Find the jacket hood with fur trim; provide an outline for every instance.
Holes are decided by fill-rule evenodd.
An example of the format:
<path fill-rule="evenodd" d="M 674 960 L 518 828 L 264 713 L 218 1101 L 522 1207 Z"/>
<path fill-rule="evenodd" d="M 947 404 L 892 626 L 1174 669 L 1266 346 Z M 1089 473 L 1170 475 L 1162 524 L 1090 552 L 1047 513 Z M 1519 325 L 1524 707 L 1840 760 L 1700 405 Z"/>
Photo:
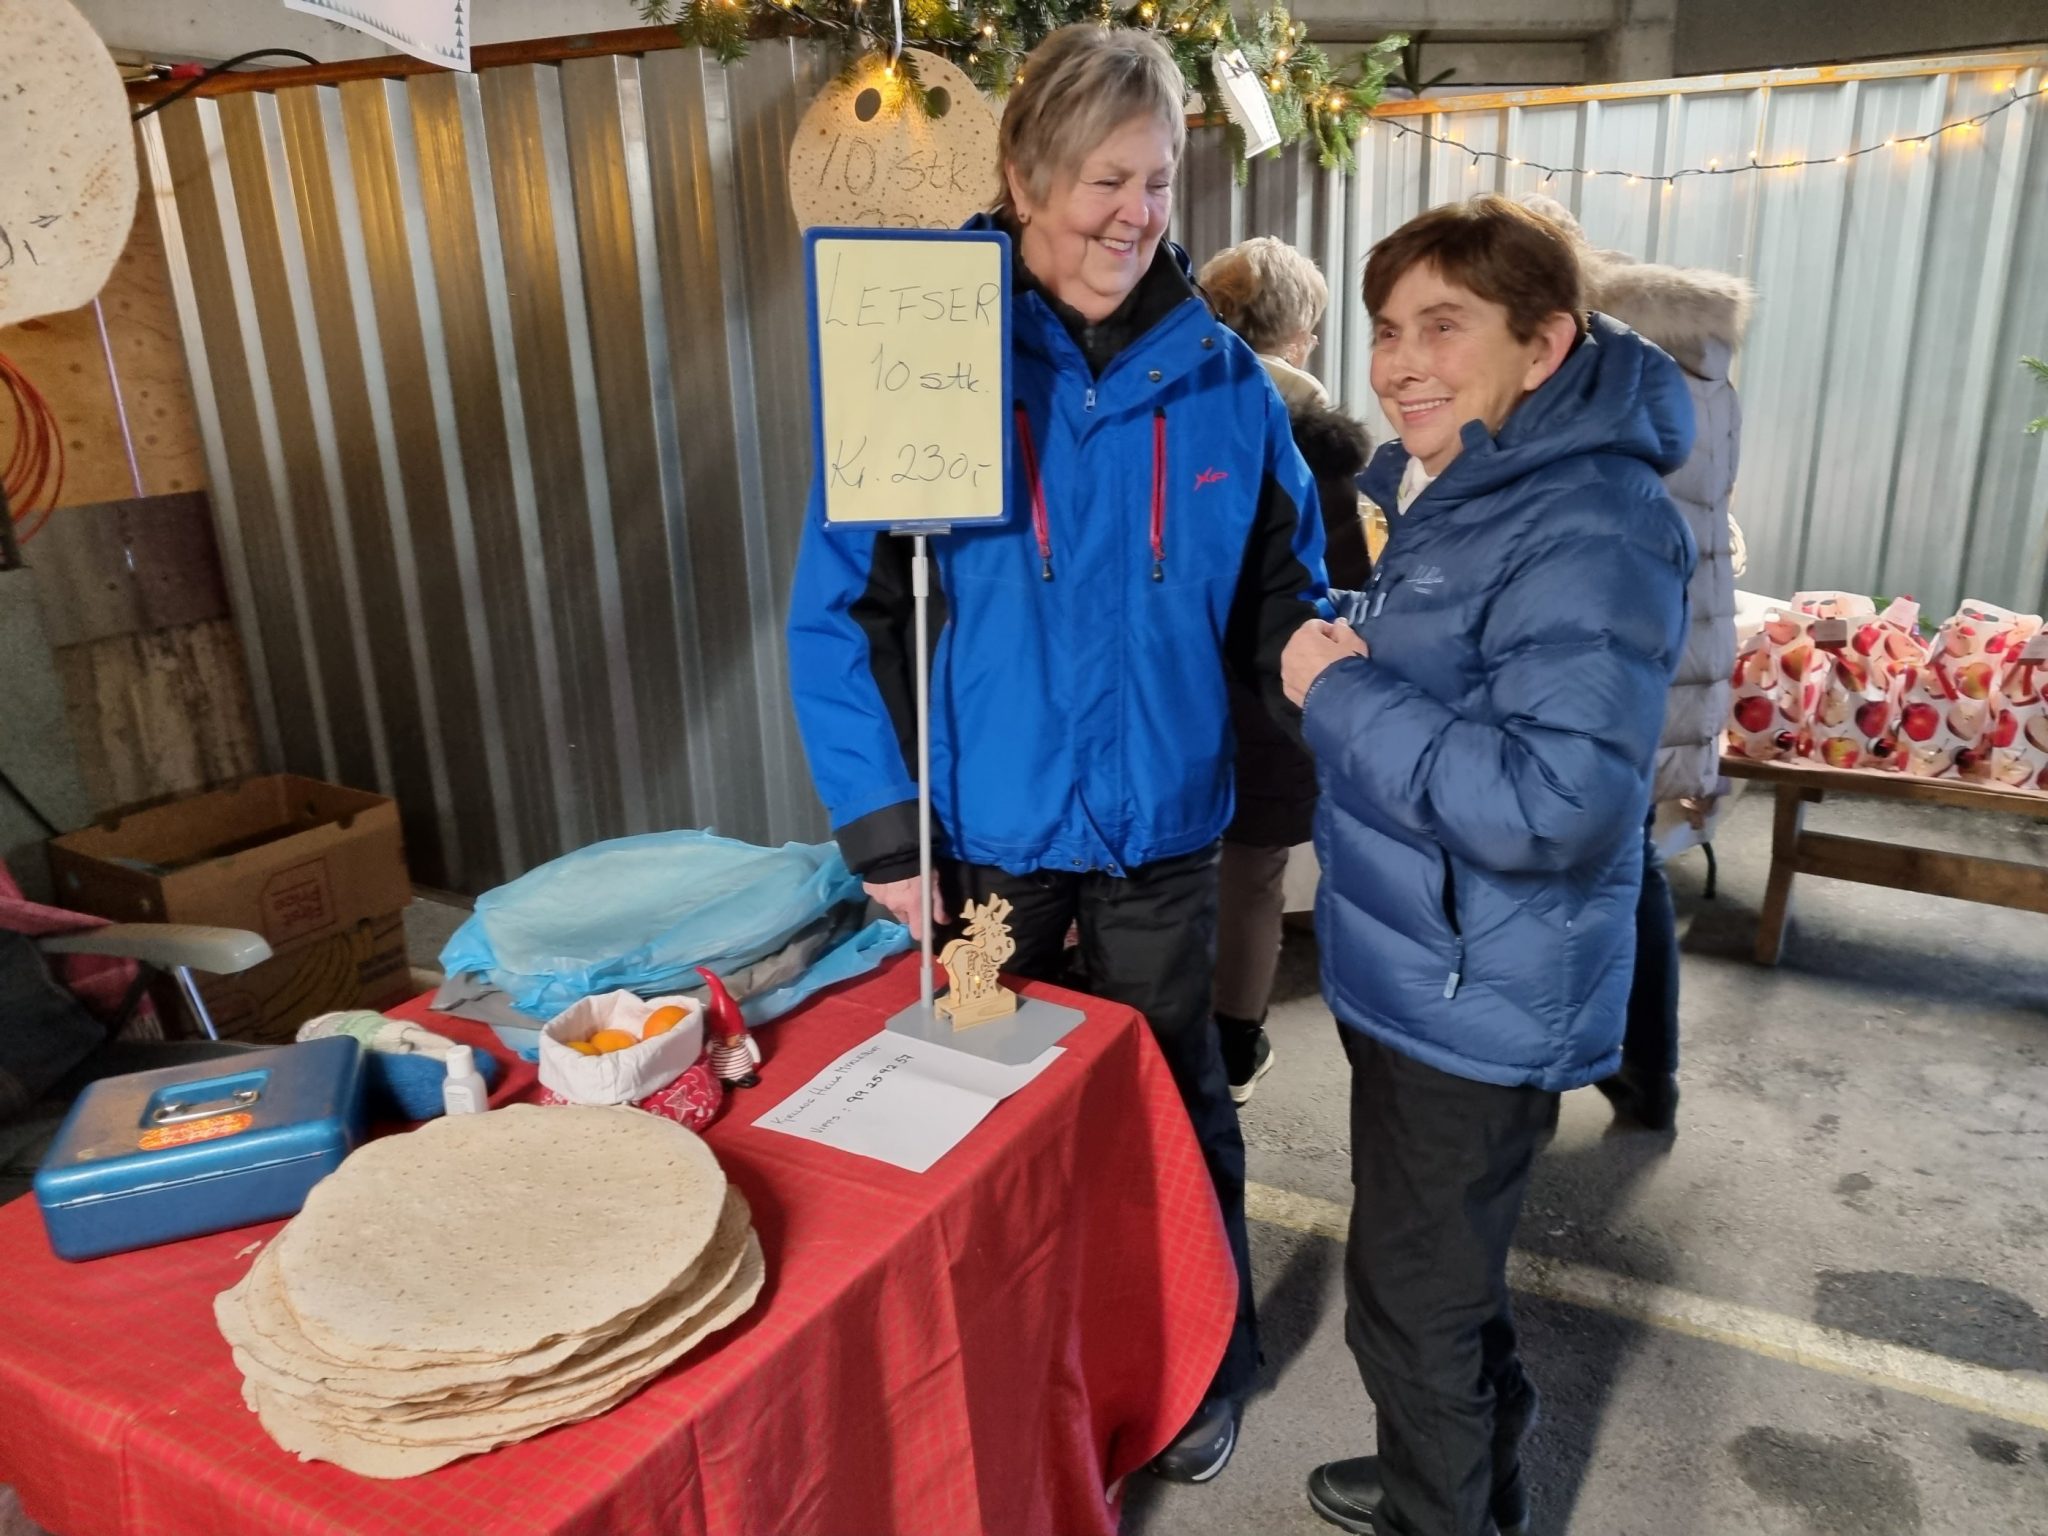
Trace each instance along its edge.
<path fill-rule="evenodd" d="M 1579 249 L 1587 306 L 1619 320 L 1672 355 L 1687 371 L 1706 377 L 1726 377 L 1728 363 L 1741 344 L 1756 296 L 1745 280 L 1719 271 L 1640 262 L 1626 253 L 1593 248 L 1569 211 L 1551 198 L 1534 196 L 1523 199 L 1524 205 L 1565 229 Z"/>

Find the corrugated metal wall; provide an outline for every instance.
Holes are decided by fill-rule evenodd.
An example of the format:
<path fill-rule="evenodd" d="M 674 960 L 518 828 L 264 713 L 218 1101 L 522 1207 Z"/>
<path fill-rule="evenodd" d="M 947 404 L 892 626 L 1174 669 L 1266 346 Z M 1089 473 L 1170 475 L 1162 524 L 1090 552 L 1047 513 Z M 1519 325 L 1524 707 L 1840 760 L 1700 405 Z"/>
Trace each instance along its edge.
<path fill-rule="evenodd" d="M 2031 101 L 1922 150 L 1902 145 L 1838 165 L 1661 182 L 1542 174 L 1530 162 L 1667 175 L 1683 168 L 1824 157 L 1928 132 L 2040 87 L 2048 55 L 2035 54 L 1845 71 L 1840 79 L 1817 71 L 1601 92 L 1537 92 L 1533 105 L 1437 103 L 1441 111 L 1374 122 L 1353 177 L 1326 176 L 1285 160 L 1255 163 L 1249 187 L 1234 191 L 1220 145 L 1196 144 L 1182 226 L 1198 254 L 1246 234 L 1278 234 L 1317 254 L 1337 291 L 1314 368 L 1383 437 L 1390 431 L 1369 390 L 1369 338 L 1357 289 L 1370 244 L 1426 208 L 1484 191 L 1545 193 L 1572 207 L 1593 243 L 1650 260 L 1717 268 L 1749 278 L 1761 300 L 1737 374 L 1747 422 L 1734 512 L 1749 542 L 1749 588 L 1782 595 L 1804 587 L 1914 594 L 1942 615 L 1967 595 L 2039 612 L 2048 601 L 2048 441 L 2023 432 L 2045 406 L 2018 358 L 2048 351 L 2048 102 Z M 1396 130 L 1395 121 L 1526 162 L 1518 168 Z"/>
<path fill-rule="evenodd" d="M 703 53 L 678 51 L 193 99 L 153 116 L 143 127 L 207 441 L 210 479 L 270 756 L 281 767 L 395 793 L 403 808 L 416 879 L 479 891 L 571 847 L 635 830 L 702 825 L 756 841 L 824 834 L 787 707 L 781 619 L 809 475 L 800 255 L 782 168 L 798 115 L 833 69 L 823 52 L 777 44 L 727 71 Z"/>
<path fill-rule="evenodd" d="M 143 125 L 207 446 L 211 488 L 272 762 L 397 795 L 417 879 L 473 892 L 601 836 L 693 824 L 760 841 L 824 835 L 788 710 L 781 623 L 809 471 L 802 273 L 783 165 L 798 116 L 835 67 L 825 50 L 773 43 L 732 68 L 681 50 L 192 99 Z M 1926 152 L 1890 151 L 1845 166 L 1659 185 L 1560 176 L 1548 187 L 1604 246 L 1748 275 L 1764 297 L 1740 377 L 1749 422 L 1737 511 L 1750 541 L 1752 587 L 1912 590 L 1938 610 L 1965 594 L 2037 608 L 2048 584 L 2048 453 L 2020 429 L 2036 408 L 2016 358 L 2048 349 L 2048 136 L 2030 105 Z M 1458 110 L 1406 121 L 1526 160 L 1662 172 L 1715 159 L 1830 154 L 1982 111 L 2011 67 L 1806 83 L 1775 80 Z M 1281 234 L 1317 255 L 1335 290 L 1317 363 L 1338 394 L 1374 419 L 1358 279 L 1369 244 L 1426 206 L 1481 190 L 1538 191 L 1542 176 L 1396 133 L 1378 122 L 1353 176 L 1323 174 L 1303 152 L 1258 162 L 1238 188 L 1218 131 L 1193 136 L 1175 231 L 1199 259 L 1246 234 Z"/>

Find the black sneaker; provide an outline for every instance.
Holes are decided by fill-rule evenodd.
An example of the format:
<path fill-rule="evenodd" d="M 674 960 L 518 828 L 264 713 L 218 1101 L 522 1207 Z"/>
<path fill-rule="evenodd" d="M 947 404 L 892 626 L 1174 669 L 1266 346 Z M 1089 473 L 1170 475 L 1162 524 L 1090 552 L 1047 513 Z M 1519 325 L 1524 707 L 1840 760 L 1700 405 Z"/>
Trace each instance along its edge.
<path fill-rule="evenodd" d="M 1217 1015 L 1217 1024 L 1220 1043 L 1232 1100 L 1239 1106 L 1250 1100 L 1257 1082 L 1271 1067 L 1274 1053 L 1265 1031 L 1260 1023 Z"/>
<path fill-rule="evenodd" d="M 1198 1484 L 1211 1480 L 1224 1469 L 1234 1451 L 1238 1430 L 1239 1405 L 1228 1397 L 1206 1400 L 1173 1443 L 1152 1460 L 1150 1468 L 1155 1475 L 1169 1481 Z"/>
<path fill-rule="evenodd" d="M 1618 1121 L 1626 1121 L 1655 1132 L 1668 1132 L 1674 1130 L 1679 1091 L 1675 1075 L 1637 1072 L 1625 1067 L 1619 1072 L 1594 1084 L 1612 1105 Z"/>
<path fill-rule="evenodd" d="M 1324 1464 L 1316 1468 L 1308 1477 L 1307 1496 L 1312 1507 L 1323 1520 L 1357 1536 L 1376 1536 L 1375 1515 L 1384 1497 L 1376 1456 L 1364 1456 Z M 1528 1512 L 1518 1476 L 1510 1493 L 1495 1495 L 1491 1512 L 1500 1536 L 1528 1536 Z"/>

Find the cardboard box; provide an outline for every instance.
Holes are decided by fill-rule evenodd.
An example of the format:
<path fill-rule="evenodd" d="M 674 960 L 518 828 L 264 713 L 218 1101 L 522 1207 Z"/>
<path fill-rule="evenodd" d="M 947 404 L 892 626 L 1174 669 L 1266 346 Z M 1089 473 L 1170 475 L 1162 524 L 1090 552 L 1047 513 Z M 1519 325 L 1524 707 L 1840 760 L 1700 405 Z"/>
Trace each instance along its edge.
<path fill-rule="evenodd" d="M 259 1041 L 289 1040 L 298 1024 L 317 1013 L 341 1008 L 386 1006 L 405 997 L 410 983 L 401 913 L 412 898 L 396 804 L 386 797 L 292 775 L 271 775 L 148 808 L 56 839 L 49 848 L 58 903 L 117 921 L 194 923 L 261 932 L 275 951 L 272 960 L 234 977 L 195 976 L 221 1034 Z"/>

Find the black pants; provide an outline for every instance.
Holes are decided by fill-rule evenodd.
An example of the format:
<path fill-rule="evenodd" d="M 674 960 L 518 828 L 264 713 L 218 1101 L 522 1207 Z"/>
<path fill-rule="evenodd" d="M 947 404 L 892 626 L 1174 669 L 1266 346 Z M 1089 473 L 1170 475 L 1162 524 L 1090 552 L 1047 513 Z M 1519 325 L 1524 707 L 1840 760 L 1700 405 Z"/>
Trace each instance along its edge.
<path fill-rule="evenodd" d="M 1632 1076 L 1659 1077 L 1675 1073 L 1678 1063 L 1679 955 L 1675 909 L 1662 861 L 1645 833 L 1643 880 L 1636 913 L 1636 952 L 1623 1041 L 1623 1066 Z"/>
<path fill-rule="evenodd" d="M 1070 925 L 1079 923 L 1081 965 L 1088 990 L 1143 1014 L 1178 1086 L 1216 1189 L 1240 1281 L 1236 1327 L 1210 1393 L 1242 1399 L 1252 1385 L 1259 1361 L 1244 1203 L 1246 1153 L 1210 1013 L 1217 910 L 1217 851 L 1212 849 L 1130 870 L 1123 877 L 1044 871 L 1022 877 L 984 866 L 952 866 L 947 872 L 948 911 L 958 915 L 963 898 L 1002 894 L 1013 906 L 1009 922 L 1018 951 L 1007 968 L 1023 977 L 1058 982 L 1068 981 L 1062 945 Z"/>
<path fill-rule="evenodd" d="M 1518 1475 L 1520 1438 L 1533 1414 L 1535 1395 L 1518 1358 L 1505 1266 L 1534 1160 L 1556 1126 L 1558 1095 L 1540 1090 L 1486 1085 L 1431 1068 L 1339 1024 L 1352 1069 L 1351 1126 L 1354 1202 L 1347 1253 L 1346 1335 L 1377 1413 L 1378 1445 L 1385 1498 L 1378 1517 L 1380 1536 L 1492 1536 L 1491 1495 Z"/>

